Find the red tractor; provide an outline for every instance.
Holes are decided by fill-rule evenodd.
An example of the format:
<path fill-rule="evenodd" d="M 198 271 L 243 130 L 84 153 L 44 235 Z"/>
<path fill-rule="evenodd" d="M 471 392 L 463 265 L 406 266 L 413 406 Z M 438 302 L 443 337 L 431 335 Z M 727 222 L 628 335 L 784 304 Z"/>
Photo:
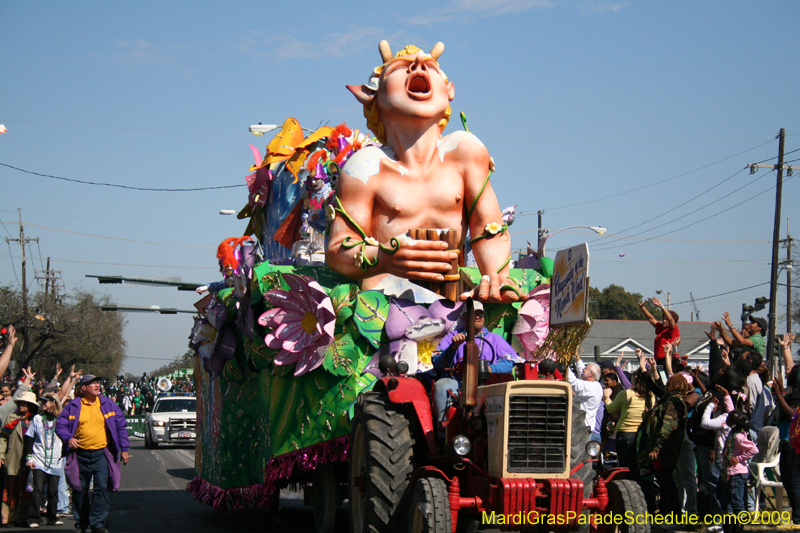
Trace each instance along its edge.
<path fill-rule="evenodd" d="M 462 391 L 446 414 L 444 442 L 438 440 L 429 394 L 421 380 L 404 375 L 403 363 L 398 364 L 389 356 L 380 361 L 383 375 L 371 391 L 359 395 L 353 421 L 348 465 L 351 530 L 355 533 L 476 531 L 479 524 L 492 524 L 502 531 L 625 531 L 649 533 L 649 524 L 639 523 L 647 511 L 644 497 L 637 482 L 625 478 L 628 469 L 618 468 L 603 472 L 592 466 L 600 453 L 600 443 L 590 442 L 584 411 L 573 407 L 573 394 L 569 382 L 537 380 L 536 369 L 525 363 L 521 378 L 484 372 L 470 330 L 464 367 Z"/>

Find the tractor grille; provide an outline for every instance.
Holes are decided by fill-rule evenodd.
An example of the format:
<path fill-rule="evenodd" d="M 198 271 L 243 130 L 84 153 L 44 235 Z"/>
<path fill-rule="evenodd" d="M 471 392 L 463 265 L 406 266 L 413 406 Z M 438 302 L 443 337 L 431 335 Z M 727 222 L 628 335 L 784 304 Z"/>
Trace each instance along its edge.
<path fill-rule="evenodd" d="M 566 466 L 567 430 L 567 397 L 562 395 L 558 396 L 525 396 L 518 395 L 510 397 L 508 437 L 508 471 L 516 473 L 546 473 L 563 472 Z"/>

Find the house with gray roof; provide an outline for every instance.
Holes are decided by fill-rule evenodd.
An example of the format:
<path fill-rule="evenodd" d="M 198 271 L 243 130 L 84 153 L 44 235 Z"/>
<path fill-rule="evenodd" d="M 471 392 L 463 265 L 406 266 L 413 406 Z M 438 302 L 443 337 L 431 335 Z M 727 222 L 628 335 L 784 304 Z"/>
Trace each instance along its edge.
<path fill-rule="evenodd" d="M 627 370 L 633 370 L 639 365 L 635 353 L 637 348 L 642 349 L 649 357 L 653 357 L 655 328 L 647 321 L 594 319 L 589 333 L 581 345 L 582 358 L 586 361 L 594 360 L 601 362 L 606 360 L 615 361 L 622 351 L 624 355 L 623 367 Z M 681 334 L 681 342 L 679 346 L 679 354 L 688 356 L 689 363 L 708 364 L 709 350 L 708 346 L 709 340 L 703 331 L 711 329 L 711 322 L 679 322 L 678 327 Z"/>

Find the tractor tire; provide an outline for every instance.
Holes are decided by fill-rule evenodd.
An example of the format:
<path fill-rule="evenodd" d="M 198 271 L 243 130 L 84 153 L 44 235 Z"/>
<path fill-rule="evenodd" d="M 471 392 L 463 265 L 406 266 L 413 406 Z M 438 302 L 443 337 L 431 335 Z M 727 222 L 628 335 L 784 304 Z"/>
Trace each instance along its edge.
<path fill-rule="evenodd" d="M 311 487 L 316 533 L 333 533 L 335 525 L 336 511 L 337 507 L 336 502 L 336 487 L 334 469 L 332 465 L 329 464 L 317 467 L 314 471 L 313 482 Z"/>
<path fill-rule="evenodd" d="M 352 429 L 348 462 L 349 486 L 350 529 L 352 533 L 390 533 L 406 530 L 410 478 L 415 469 L 414 454 L 414 440 L 411 433 L 410 417 L 404 408 L 389 402 L 387 392 L 363 392 L 357 399 Z"/>
<path fill-rule="evenodd" d="M 626 512 L 632 512 L 634 517 L 645 517 L 647 512 L 647 507 L 642 490 L 637 482 L 630 480 L 614 480 L 608 486 L 612 514 L 625 516 Z M 614 525 L 612 531 L 615 533 L 650 533 L 650 528 L 649 524 L 639 524 L 635 523 L 629 525 L 625 523 Z"/>
<path fill-rule="evenodd" d="M 590 441 L 591 433 L 585 422 L 586 415 L 585 411 L 579 408 L 573 402 L 573 407 L 571 425 L 570 470 L 574 469 L 579 463 L 586 462 L 576 473 L 572 475 L 572 479 L 581 479 L 584 483 L 584 498 L 590 498 L 593 490 L 593 482 L 595 475 L 595 471 L 592 463 L 588 461 L 589 457 L 585 450 L 586 444 Z M 578 533 L 587 533 L 590 528 L 589 520 L 585 520 L 586 523 L 580 525 L 578 529 Z M 584 514 L 588 514 L 587 510 Z"/>
<path fill-rule="evenodd" d="M 451 533 L 451 517 L 449 504 L 448 491 L 443 480 L 436 478 L 421 478 L 416 481 L 412 494 L 408 533 Z"/>

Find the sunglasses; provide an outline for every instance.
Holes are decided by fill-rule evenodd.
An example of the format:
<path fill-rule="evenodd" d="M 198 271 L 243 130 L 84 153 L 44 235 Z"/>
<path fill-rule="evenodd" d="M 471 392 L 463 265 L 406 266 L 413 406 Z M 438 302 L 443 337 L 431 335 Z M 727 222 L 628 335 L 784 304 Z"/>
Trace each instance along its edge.
<path fill-rule="evenodd" d="M 474 316 L 477 318 L 484 318 L 485 314 L 484 311 L 475 311 Z"/>

